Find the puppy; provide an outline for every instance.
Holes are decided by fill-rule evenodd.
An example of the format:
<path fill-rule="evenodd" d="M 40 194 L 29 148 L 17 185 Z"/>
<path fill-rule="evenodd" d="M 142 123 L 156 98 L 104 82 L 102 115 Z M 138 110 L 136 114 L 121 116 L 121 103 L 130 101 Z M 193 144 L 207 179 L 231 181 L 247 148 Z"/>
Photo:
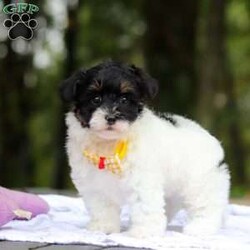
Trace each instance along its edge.
<path fill-rule="evenodd" d="M 125 204 L 129 204 L 131 212 L 130 216 L 131 224 L 126 234 L 135 237 L 161 236 L 165 232 L 167 224 L 180 208 L 185 208 L 188 214 L 188 221 L 183 230 L 188 234 L 214 234 L 222 224 L 225 209 L 228 203 L 230 178 L 227 166 L 224 162 L 224 153 L 219 141 L 196 123 L 181 116 L 168 114 L 161 116 L 157 115 L 145 105 L 146 101 L 153 98 L 156 94 L 158 89 L 157 82 L 139 68 L 134 66 L 115 62 L 105 62 L 87 70 L 80 70 L 62 83 L 60 90 L 63 100 L 72 105 L 71 111 L 66 115 L 67 133 L 67 141 L 66 145 L 73 183 L 83 198 L 92 218 L 87 229 L 107 233 L 120 232 L 120 209 Z"/>

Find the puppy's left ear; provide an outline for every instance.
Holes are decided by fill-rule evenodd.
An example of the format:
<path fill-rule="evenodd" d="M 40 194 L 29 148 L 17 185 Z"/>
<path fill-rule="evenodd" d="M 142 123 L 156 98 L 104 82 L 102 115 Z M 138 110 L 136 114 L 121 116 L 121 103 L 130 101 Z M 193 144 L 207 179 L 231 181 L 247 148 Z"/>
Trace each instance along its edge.
<path fill-rule="evenodd" d="M 70 103 L 71 102 L 75 101 L 77 94 L 77 90 L 80 86 L 80 85 L 84 84 L 85 79 L 86 71 L 82 70 L 78 70 L 80 71 L 75 72 L 72 76 L 67 79 L 63 81 L 59 88 L 60 95 L 63 101 Z"/>
<path fill-rule="evenodd" d="M 139 88 L 142 94 L 142 97 L 145 99 L 152 99 L 157 95 L 158 91 L 158 84 L 157 80 L 153 78 L 148 74 L 140 68 L 136 67 L 135 65 L 131 65 L 130 67 L 133 73 L 136 75 Z"/>

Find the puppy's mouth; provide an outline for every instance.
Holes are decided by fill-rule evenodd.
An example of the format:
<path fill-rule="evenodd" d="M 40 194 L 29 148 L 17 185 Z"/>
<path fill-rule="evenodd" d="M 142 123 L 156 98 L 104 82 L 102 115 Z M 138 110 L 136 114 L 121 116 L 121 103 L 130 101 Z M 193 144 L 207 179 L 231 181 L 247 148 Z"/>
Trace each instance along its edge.
<path fill-rule="evenodd" d="M 117 131 L 117 130 L 114 125 L 109 125 L 102 128 L 98 129 L 95 130 L 98 132 L 105 132 L 105 131 L 109 132 L 113 132 Z"/>
<path fill-rule="evenodd" d="M 97 128 L 93 127 L 90 127 L 90 129 L 100 137 L 104 139 L 118 139 L 125 134 L 128 129 L 129 125 L 125 122 L 119 122 L 118 120 L 118 122 L 112 125 L 105 125 L 102 127 Z"/>
<path fill-rule="evenodd" d="M 89 129 L 94 133 L 100 137 L 101 137 L 105 139 L 116 139 L 122 136 L 128 131 L 129 127 L 129 122 L 123 119 L 123 120 L 119 119 L 112 114 L 110 114 L 104 109 L 97 109 L 93 114 L 89 122 Z"/>
<path fill-rule="evenodd" d="M 106 130 L 111 131 L 115 130 L 114 129 L 114 127 L 109 125 Z"/>

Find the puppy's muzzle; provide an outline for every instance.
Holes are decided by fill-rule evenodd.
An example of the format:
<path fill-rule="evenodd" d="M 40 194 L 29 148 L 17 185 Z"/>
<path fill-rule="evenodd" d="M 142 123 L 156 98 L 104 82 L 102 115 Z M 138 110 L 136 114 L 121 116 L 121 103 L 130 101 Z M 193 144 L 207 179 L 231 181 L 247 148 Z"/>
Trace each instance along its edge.
<path fill-rule="evenodd" d="M 106 120 L 108 125 L 112 125 L 115 124 L 115 123 L 117 119 L 118 118 L 114 115 L 107 115 L 105 116 L 105 120 Z"/>

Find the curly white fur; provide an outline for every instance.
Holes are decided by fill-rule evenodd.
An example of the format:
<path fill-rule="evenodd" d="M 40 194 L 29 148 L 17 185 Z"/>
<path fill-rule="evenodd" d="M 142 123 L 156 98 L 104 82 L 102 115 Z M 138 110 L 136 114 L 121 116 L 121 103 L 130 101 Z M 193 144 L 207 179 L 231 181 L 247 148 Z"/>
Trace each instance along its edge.
<path fill-rule="evenodd" d="M 86 147 L 97 154 L 104 155 L 111 155 L 117 141 L 112 136 L 108 139 L 104 136 L 98 136 L 90 129 L 82 127 L 72 112 L 67 113 L 66 121 L 68 128 L 67 149 L 71 171 L 72 180 L 85 202 L 92 218 L 87 228 L 107 233 L 120 232 L 120 208 L 125 204 L 129 204 L 131 208 L 131 226 L 127 234 L 136 237 L 145 237 L 163 234 L 166 229 L 167 223 L 180 208 L 185 208 L 189 215 L 189 220 L 184 229 L 185 234 L 208 234 L 215 233 L 221 226 L 225 208 L 228 202 L 230 179 L 226 164 L 218 165 L 224 159 L 224 153 L 219 141 L 196 123 L 183 117 L 175 115 L 173 117 L 177 122 L 176 126 L 157 116 L 149 108 L 144 108 L 142 115 L 133 123 L 129 126 L 124 126 L 120 137 L 128 139 L 129 143 L 128 153 L 122 164 L 124 174 L 120 177 L 105 170 L 100 170 L 89 163 L 82 153 Z"/>

